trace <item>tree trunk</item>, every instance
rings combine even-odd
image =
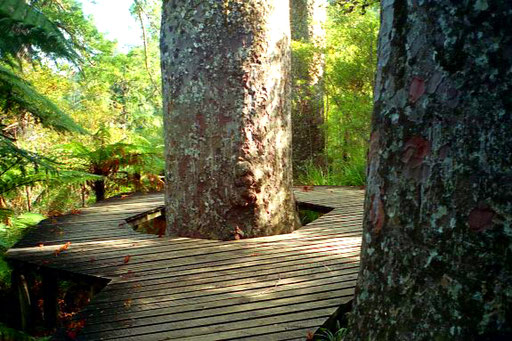
[[[105,198],[105,181],[103,180],[97,180],[93,182],[93,188],[96,198],[96,202],[103,201]]]
[[[309,161],[313,161],[317,165],[323,164],[323,155],[325,147],[325,134],[322,126],[324,122],[324,85],[323,78],[325,58],[322,50],[325,46],[325,30],[323,26],[326,20],[327,0],[290,0],[291,32],[292,40],[297,42],[292,55],[292,106],[293,148],[293,163],[295,169],[299,168]]]
[[[287,0],[218,1],[214,0],[171,0],[164,3],[162,23],[161,52],[164,93],[164,122],[165,126],[167,174],[166,204],[167,234],[172,235],[217,239],[233,239],[292,232],[297,223],[292,187],[290,103],[289,96],[290,38]]]
[[[353,340],[450,340],[495,339],[512,333],[512,115],[512,39],[510,28],[511,1],[422,1],[388,0],[382,2],[381,25],[372,132],[371,136],[361,265],[350,329]]]

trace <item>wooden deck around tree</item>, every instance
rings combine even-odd
[[[330,212],[311,223],[290,234],[226,242],[184,238],[160,238],[135,232],[126,222],[132,218],[163,207],[163,194],[136,195],[108,200],[75,214],[43,221],[18,244],[6,253],[10,260],[111,280],[105,289],[95,296],[84,312],[86,323],[78,337],[85,340],[110,339],[137,340],[226,340],[233,339],[256,340],[304,340],[308,332],[315,332],[341,305],[351,300],[358,272],[364,192],[356,189],[322,186],[307,190],[297,188],[295,194],[298,202],[331,208]]]

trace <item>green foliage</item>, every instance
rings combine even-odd
[[[376,66],[376,56],[377,38],[379,23],[378,13],[376,9],[368,9],[364,15],[357,12],[343,14],[331,8],[329,20],[327,65],[325,78],[326,82],[326,91],[328,98],[327,129],[328,156],[333,163],[339,163],[342,168],[344,164],[360,164],[360,161],[365,159],[368,145],[371,117],[373,106],[373,85]]]
[[[48,341],[52,339],[52,337],[33,337],[27,334],[8,327],[1,323],[0,324],[0,340],[5,341]]]
[[[303,184],[314,185],[348,185],[361,186],[365,184],[366,158],[370,129],[371,115],[373,107],[373,84],[376,65],[376,46],[379,23],[378,12],[376,8],[367,6],[363,15],[360,11],[339,11],[340,2],[329,7],[328,25],[326,25],[327,33],[326,63],[324,76],[326,99],[326,116],[325,120],[327,165],[320,167],[312,164],[306,165],[303,171],[298,175],[298,181]]]
[[[299,174],[298,179],[298,183],[305,185],[353,186],[364,186],[366,179],[366,163],[364,159],[359,159],[344,163],[339,162],[323,167],[317,166],[312,163],[306,164],[304,171]]]
[[[62,58],[71,61],[76,61],[78,56],[74,49],[71,41],[65,38],[59,28],[42,13],[22,0],[0,0],[0,29],[3,33],[0,37],[0,61],[12,67],[16,65],[21,66],[23,59],[39,59],[44,55],[55,59]],[[41,94],[31,85],[5,66],[0,64],[0,103],[5,115],[17,115],[20,111],[28,112],[38,118],[42,124],[61,130],[84,132],[84,130],[78,126],[54,104]],[[3,138],[7,137],[3,132]]]
[[[294,82],[304,83],[307,81],[298,77],[301,75],[308,75],[310,72],[310,65],[314,60],[315,54],[318,50],[313,43],[309,43],[301,41],[295,41],[295,40],[291,42],[292,56],[294,60],[294,69],[292,70],[293,74],[292,78]]]
[[[319,332],[318,333],[315,337],[315,341],[343,341],[347,335],[348,331],[346,328],[342,328],[340,325],[339,321],[337,321],[335,330],[334,332],[328,329],[324,328],[320,328]]]
[[[54,58],[63,58],[69,60],[77,60],[78,56],[71,41],[66,38],[56,24],[50,20],[36,8],[30,5],[24,0],[0,0],[0,29],[2,33],[0,37],[0,59],[5,60],[10,58],[15,60],[19,58],[21,53],[26,53],[32,57],[39,57],[39,51]]]
[[[10,269],[3,257],[3,253],[17,242],[23,235],[27,228],[38,223],[44,218],[42,215],[33,213],[25,213],[17,217],[13,217],[13,212],[6,209],[0,209],[0,289],[10,286]],[[1,221],[9,220],[9,224],[6,224]]]
[[[112,187],[119,187],[120,183],[126,186],[135,185],[132,189],[141,190],[150,186],[144,186],[141,182],[143,179],[142,174],[144,174],[156,177],[163,172],[164,167],[163,152],[163,144],[156,141],[152,141],[138,135],[133,135],[129,138],[125,137],[120,141],[116,140],[114,132],[102,126],[89,143],[79,142],[73,142],[63,145],[58,148],[64,158],[72,161],[69,166],[81,171],[104,177]],[[116,192],[113,188],[112,194]]]
[[[305,209],[299,209],[299,219],[301,223],[302,227],[303,226],[312,222],[317,219],[323,215],[322,213],[317,211]]]
[[[30,114],[39,122],[58,131],[71,131],[85,133],[84,129],[79,126],[67,115],[45,96],[38,91],[18,74],[22,71],[23,60],[36,60],[46,56],[54,59],[61,58],[74,62],[79,59],[71,41],[65,37],[61,30],[40,11],[35,7],[28,4],[23,0],[0,0],[0,28],[3,33],[0,38],[0,106],[3,112],[0,124],[0,151],[2,158],[0,165],[0,196],[17,188],[48,180],[50,172],[55,172],[55,164],[47,158],[39,155],[35,152],[24,149],[15,144],[16,137],[10,131],[25,114]],[[45,168],[47,172],[41,172],[40,168]]]
[[[348,13],[357,12],[363,14],[365,14],[368,9],[375,8],[379,4],[379,0],[329,0],[330,4],[335,7],[337,11],[344,13]]]
[[[45,96],[36,91],[31,84],[23,80],[14,73],[4,66],[0,65],[0,99],[4,112],[13,112],[26,111],[38,118],[39,122],[46,126],[62,131],[71,131],[85,133],[85,130],[79,126],[67,115],[63,112],[51,101]],[[7,136],[0,135],[4,140]]]

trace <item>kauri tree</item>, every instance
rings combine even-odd
[[[290,0],[291,28],[291,35],[293,43],[292,64],[292,100],[293,154],[294,167],[296,171],[307,162],[312,162],[321,166],[325,147],[325,134],[322,126],[324,122],[324,86],[323,77],[325,60],[323,50],[325,46],[325,30],[323,26],[326,22],[328,1],[324,0]]]
[[[289,5],[287,0],[169,0],[164,2],[162,19],[161,46],[167,172],[166,206],[167,234],[224,240],[291,232],[297,224],[295,205],[292,191],[290,97],[290,45]]]
[[[512,37],[509,26],[512,13],[512,1],[455,1],[446,0],[426,1],[386,0],[381,3],[381,23],[368,174],[361,266],[350,328],[352,340],[450,340],[495,339],[512,333],[512,99]]]

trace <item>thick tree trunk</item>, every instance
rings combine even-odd
[[[375,92],[375,106],[370,150],[361,266],[350,329],[353,340],[453,340],[494,339],[512,332],[512,90],[512,37],[510,33],[511,1],[422,1],[388,0],[382,2],[382,22],[379,40],[379,58]]]
[[[297,223],[292,187],[290,102],[289,98],[290,36],[287,0],[255,0],[233,1],[203,0],[171,0],[164,2],[162,25],[161,53],[164,90],[164,113],[167,171],[166,208],[167,234],[214,239],[230,239],[292,232]]]
[[[299,168],[309,161],[313,161],[317,165],[323,164],[323,155],[325,147],[325,134],[322,126],[324,122],[324,85],[323,78],[325,58],[322,50],[325,46],[325,30],[323,26],[326,20],[327,0],[290,0],[291,26],[291,38],[298,43],[292,57],[292,96],[293,162],[295,169]]]

